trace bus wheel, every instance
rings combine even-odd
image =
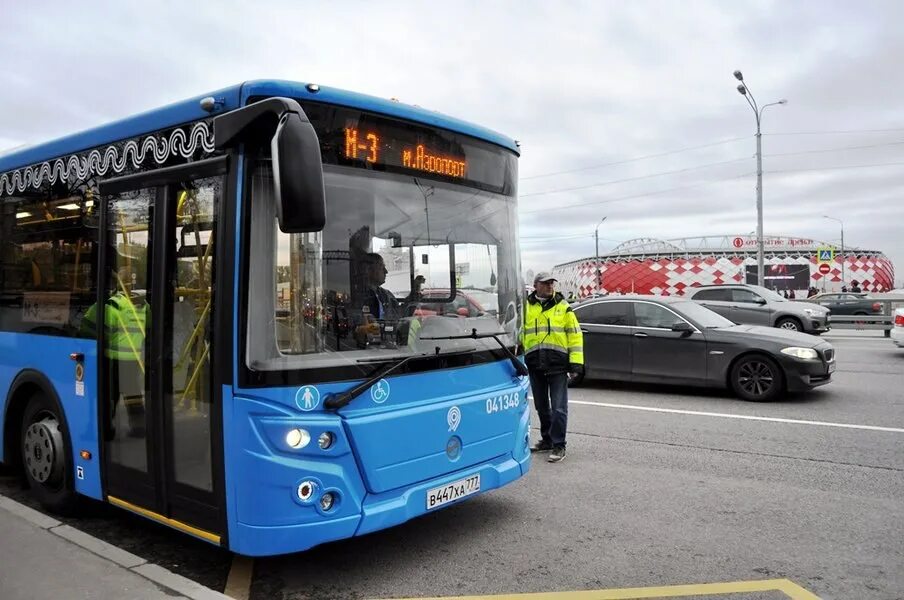
[[[68,440],[62,419],[53,403],[42,394],[38,393],[30,398],[24,412],[20,439],[22,464],[26,480],[33,495],[46,509],[63,514],[69,514],[75,510],[77,497],[74,491],[71,470],[72,460],[69,455]]]

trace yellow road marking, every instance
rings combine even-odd
[[[782,583],[780,591],[788,595],[791,600],[820,600],[818,596],[802,587],[789,580],[786,579],[782,580],[776,580]]]
[[[248,600],[250,593],[250,587],[252,582],[254,563],[253,558],[242,556],[236,554],[233,558],[232,564],[224,591],[224,594],[235,600]]]
[[[398,600],[630,600],[666,598],[774,591],[782,592],[791,600],[820,600],[816,595],[787,579],[764,580],[651,587],[559,592],[550,592],[442,597],[416,599],[412,598]]]

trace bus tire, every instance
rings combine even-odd
[[[77,510],[78,497],[74,490],[72,471],[73,462],[70,447],[68,429],[57,405],[40,391],[32,395],[27,402],[23,415],[20,436],[20,454],[25,480],[34,498],[45,508],[53,512],[64,515],[72,514]]]

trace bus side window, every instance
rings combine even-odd
[[[93,271],[96,265],[97,221],[93,197],[84,187],[63,197],[55,197],[48,191],[27,196],[0,199],[0,295],[0,331],[43,333],[67,336],[86,335],[79,331],[79,324],[89,306],[93,303],[96,293]]]

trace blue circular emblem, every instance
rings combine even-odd
[[[446,454],[450,460],[455,461],[459,459],[461,455],[462,451],[462,443],[461,439],[457,436],[453,436],[447,441],[446,448]]]
[[[389,398],[390,394],[390,386],[388,381],[384,379],[381,379],[372,385],[370,391],[372,399],[375,403],[381,404]]]
[[[295,396],[295,401],[298,408],[304,411],[310,411],[315,409],[319,406],[320,400],[320,393],[315,386],[304,386],[298,390]]]

